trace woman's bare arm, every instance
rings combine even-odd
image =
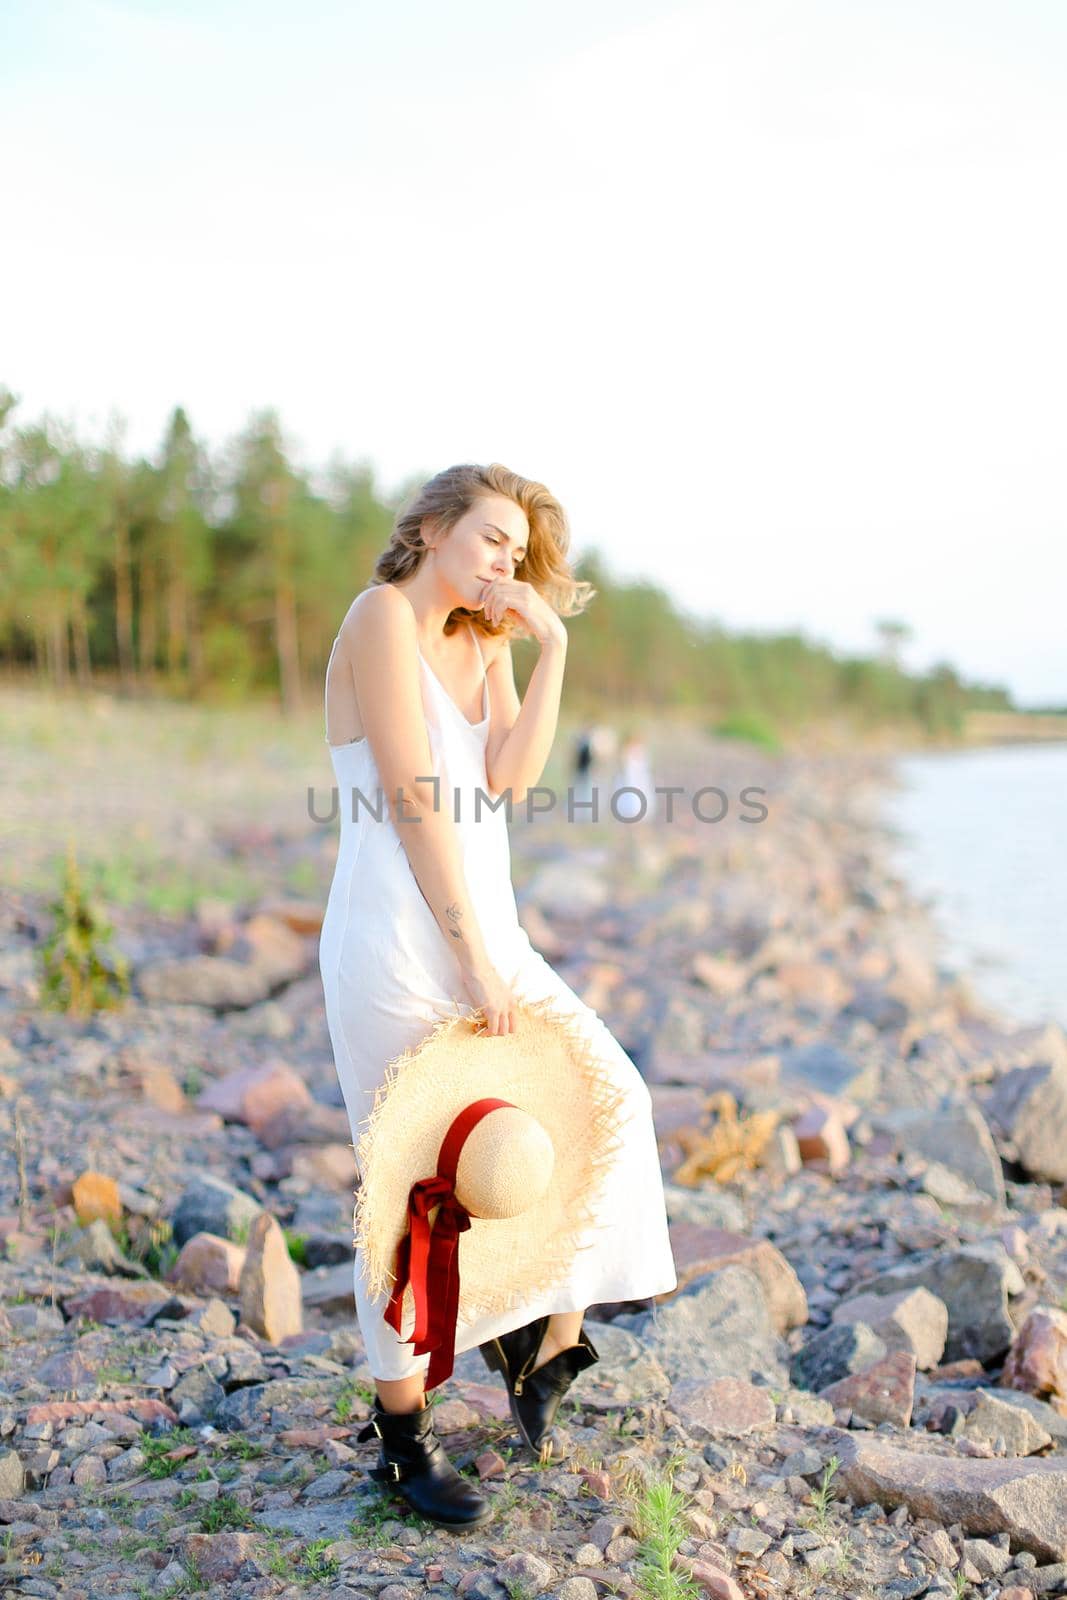
[[[554,636],[543,644],[524,697],[520,703],[515,682],[510,642],[505,640],[488,669],[492,715],[486,755],[487,774],[491,795],[498,796],[510,788],[513,805],[525,800],[527,790],[538,783],[546,765],[557,732],[560,698],[565,668],[567,639],[565,631],[560,629],[561,637]]]
[[[341,628],[340,638],[349,655],[362,723],[380,776],[384,798],[405,849],[418,886],[465,974],[477,976],[492,967],[467,887],[458,835],[445,797],[435,795],[432,758],[419,677],[415,615],[408,599],[385,583],[358,595]]]

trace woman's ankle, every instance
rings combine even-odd
[[[421,1380],[402,1379],[393,1381],[380,1380],[376,1382],[377,1404],[380,1410],[390,1414],[409,1415],[425,1409],[426,1397]]]

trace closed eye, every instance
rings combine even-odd
[[[503,541],[499,539],[495,539],[488,535],[482,535],[494,546],[500,545]],[[515,558],[516,564],[520,564],[525,558],[525,552],[523,552],[522,556]]]

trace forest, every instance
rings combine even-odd
[[[336,459],[314,470],[295,461],[276,410],[255,411],[240,434],[213,452],[198,439],[184,408],[174,408],[154,458],[132,457],[122,449],[120,425],[113,424],[103,442],[81,440],[71,425],[50,416],[24,421],[13,393],[0,389],[0,676],[58,690],[94,687],[120,694],[226,703],[271,695],[293,717],[319,703],[329,650],[351,598],[365,587],[400,506],[429,474],[415,474],[392,496],[382,493],[367,462]],[[662,588],[613,575],[601,551],[584,551],[574,570],[598,589],[586,613],[568,620],[567,701],[582,716],[624,704],[632,713],[689,715],[710,729],[752,726],[783,732],[844,715],[859,728],[911,724],[935,735],[953,735],[970,711],[1011,711],[1011,694],[996,685],[964,682],[947,660],[918,675],[900,664],[908,624],[888,618],[876,623],[869,655],[846,655],[799,632],[741,632],[683,615]],[[520,693],[531,668],[530,646],[515,648]]]

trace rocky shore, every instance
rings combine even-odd
[[[925,916],[893,874],[878,810],[889,762],[868,754],[775,759],[724,746],[669,769],[671,783],[764,788],[765,821],[704,825],[691,812],[629,826],[516,825],[512,844],[522,917],[536,945],[613,1030],[650,1084],[680,1288],[658,1303],[590,1307],[586,1325],[601,1358],[567,1393],[554,1459],[533,1464],[517,1446],[502,1386],[472,1351],[437,1395],[436,1427],[450,1454],[495,1500],[492,1522],[463,1537],[421,1522],[366,1477],[377,1447],[354,1441],[373,1394],[351,1301],[351,1143],[329,1053],[316,960],[321,895],[234,907],[206,899],[187,922],[128,912],[113,917],[135,984],[127,1007],[82,1021],[42,1009],[36,954],[47,930],[43,901],[11,892],[0,911],[0,1238],[5,1249],[0,1317],[0,1593],[51,1597],[280,1596],[597,1600],[597,1596],[978,1596],[1011,1600],[1067,1592],[1067,1214],[1067,1045],[1059,1028],[1012,1029],[940,968]],[[654,1506],[670,1511],[671,1538],[655,1537]],[[323,870],[320,829],[304,848]]]

